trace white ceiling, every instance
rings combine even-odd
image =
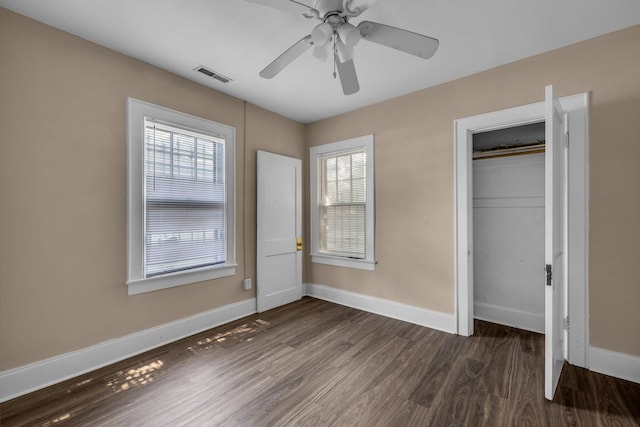
[[[356,95],[344,96],[339,81],[334,81],[332,61],[320,62],[307,52],[272,80],[265,80],[257,74],[287,48],[310,32],[318,22],[242,0],[0,0],[1,6],[43,22],[197,82],[304,123],[311,122],[455,79],[640,23],[640,0],[429,0],[353,0],[357,3],[371,5],[370,9],[350,21],[356,25],[363,20],[376,21],[438,38],[441,46],[431,59],[426,60],[364,41],[357,45],[355,62],[361,89]],[[225,85],[192,70],[201,64],[234,80]]]

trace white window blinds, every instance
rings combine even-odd
[[[145,211],[144,252],[144,272],[147,277],[225,263],[225,146],[225,139],[177,128],[145,119],[145,186],[144,207]]]
[[[319,223],[319,253],[327,255],[335,255],[356,258],[366,258],[366,154],[364,148],[352,151],[318,157],[320,176]]]

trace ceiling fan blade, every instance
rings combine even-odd
[[[335,59],[343,90],[344,95],[350,95],[356,93],[360,89],[354,64],[353,60],[350,60],[343,63],[339,59],[336,53]]]
[[[361,34],[365,40],[387,46],[425,59],[431,58],[437,49],[440,42],[436,39],[409,31],[386,25],[369,21],[363,21],[357,26]]]
[[[288,49],[259,73],[261,77],[268,79],[272,78],[280,72],[287,66],[313,45],[310,34],[300,40]]]
[[[302,2],[293,0],[246,0],[246,1],[270,7],[292,13],[298,15],[304,15],[309,13],[315,9],[307,5]]]

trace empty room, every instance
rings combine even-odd
[[[637,0],[441,1],[397,0],[0,0],[0,426],[573,426],[640,426],[640,245],[640,4]]]

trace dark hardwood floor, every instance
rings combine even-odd
[[[0,405],[0,423],[1,427],[75,425],[84,426],[415,426],[640,426],[640,385],[565,365],[555,402],[547,402],[543,396],[543,360],[544,336],[485,322],[476,322],[476,336],[465,338],[310,298],[216,328]]]

